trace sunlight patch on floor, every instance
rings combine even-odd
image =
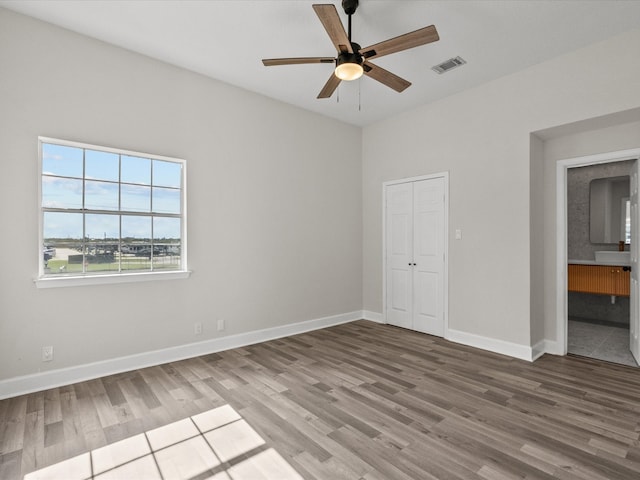
[[[25,475],[24,480],[191,480],[256,480],[261,479],[302,480],[301,476],[273,449],[267,447],[263,438],[228,404],[220,407],[117,442]]]

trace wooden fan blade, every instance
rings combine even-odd
[[[364,58],[368,59],[375,58],[434,42],[439,40],[439,36],[435,26],[431,25],[423,28],[361,49],[359,52]]]
[[[318,16],[338,52],[342,53],[346,52],[350,53],[354,53],[350,42],[346,32],[338,14],[336,7],[332,4],[314,4],[312,7]]]
[[[364,62],[363,66],[364,74],[374,79],[398,92],[402,92],[412,84],[404,79],[380,67],[369,62]]]
[[[298,57],[296,58],[285,58],[267,59],[263,59],[262,62],[264,66],[270,66],[289,65],[302,64],[325,63],[335,63],[335,58],[331,57]]]
[[[325,98],[329,98],[337,88],[341,81],[335,74],[332,74],[316,98],[320,99]]]

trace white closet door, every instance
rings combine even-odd
[[[422,332],[438,336],[444,336],[444,294],[443,290],[444,278],[444,178],[440,177],[432,179],[419,181],[414,183],[414,238],[413,277],[414,281],[413,318],[413,329]]]
[[[444,313],[445,291],[444,287],[445,211],[445,177],[434,178],[390,185],[386,185],[385,242],[386,321],[390,324],[438,336],[444,336]]]
[[[640,216],[638,192],[639,186],[639,178],[640,160],[636,160],[632,169],[630,185],[631,187],[630,204],[631,226],[631,237],[630,252],[631,261],[630,304],[630,350],[636,361],[640,365],[640,306],[639,302],[640,286],[639,282],[640,248]]]
[[[412,328],[412,266],[413,202],[413,187],[411,183],[406,183],[388,186],[386,192],[386,274],[386,317],[388,323],[405,328]]]

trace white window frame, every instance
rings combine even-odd
[[[190,277],[190,272],[187,267],[187,210],[186,161],[182,159],[89,144],[40,136],[38,136],[38,216],[39,220],[38,231],[38,259],[39,271],[38,276],[34,281],[38,288],[45,288],[73,286],[124,283],[157,280],[170,280]],[[114,273],[91,273],[56,275],[45,275],[45,267],[42,249],[44,242],[44,217],[45,207],[42,206],[43,144],[52,144],[106,152],[118,154],[172,162],[181,164],[182,169],[181,184],[181,221],[180,268],[175,270],[141,271],[136,272],[122,271]]]

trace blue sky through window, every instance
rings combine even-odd
[[[85,150],[85,163],[86,172],[85,176],[87,179],[106,180],[115,182],[119,181],[119,155],[114,153],[91,150]]]
[[[49,144],[43,144],[42,161],[42,170],[44,174],[82,178],[83,170],[83,154],[80,148]]]
[[[182,165],[178,162],[167,161],[92,149],[42,142],[42,206],[46,208],[99,210],[112,213],[85,213],[84,232],[88,239],[123,238],[150,239],[153,225],[154,238],[181,239],[180,218],[152,217],[151,213],[164,214],[181,214]],[[66,238],[83,239],[83,213],[44,211],[43,239]],[[119,215],[118,211],[136,213],[140,215]]]

